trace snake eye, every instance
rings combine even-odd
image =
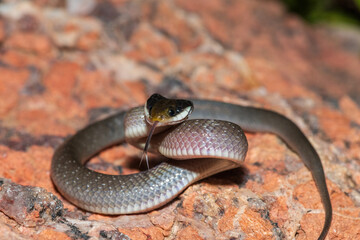
[[[169,108],[168,112],[169,116],[174,117],[176,114],[175,110],[173,108]]]

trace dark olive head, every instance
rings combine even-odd
[[[164,97],[159,94],[153,94],[147,101],[145,105],[145,115],[146,119],[150,124],[154,122],[158,122],[162,125],[171,125],[176,124],[185,120],[186,120],[191,113],[193,109],[193,105],[191,101],[178,99],[168,99]]]

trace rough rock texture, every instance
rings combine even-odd
[[[45,224],[46,220],[53,220],[62,215],[63,205],[61,201],[55,196],[42,188],[29,186],[28,187],[16,184],[8,180],[0,178],[0,211],[16,221],[17,223],[26,227],[34,227]]]
[[[205,98],[272,109],[284,114],[296,122],[309,138],[319,152],[325,169],[334,210],[334,220],[327,239],[360,239],[360,84],[359,35],[356,31],[307,25],[298,18],[285,12],[282,6],[274,1],[248,0],[213,0],[131,1],[107,0],[79,10],[81,4],[65,6],[63,1],[7,1],[0,3],[0,177],[10,180],[22,195],[31,188],[24,188],[19,185],[42,187],[41,193],[50,192],[63,201],[66,210],[37,224],[25,224],[37,222],[42,210],[24,211],[20,221],[5,209],[0,210],[0,239],[295,239],[315,239],[322,227],[324,212],[316,189],[309,172],[295,154],[275,136],[268,134],[247,134],[250,148],[243,168],[217,175],[192,186],[172,202],[161,209],[144,214],[111,217],[83,212],[68,202],[56,191],[49,177],[50,161],[55,148],[66,138],[88,123],[114,112],[142,104],[151,93],[156,92],[169,96]],[[112,148],[95,157],[88,166],[99,171],[110,173],[136,173],[140,152],[127,146]],[[24,205],[14,207],[21,210]]]

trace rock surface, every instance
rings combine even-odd
[[[300,126],[320,154],[325,170],[335,216],[327,239],[360,239],[360,84],[359,33],[352,39],[345,33],[318,26],[309,26],[297,17],[286,13],[283,7],[274,1],[248,0],[222,0],[122,1],[115,0],[99,1],[84,11],[64,6],[62,1],[31,1],[4,1],[0,5],[0,40],[1,44],[0,69],[0,177],[8,180],[1,180],[0,197],[0,238],[11,239],[315,239],[321,230],[324,214],[320,199],[309,172],[298,157],[278,137],[268,134],[248,134],[249,152],[243,167],[211,177],[191,186],[172,202],[160,209],[144,214],[117,216],[106,216],[84,212],[68,202],[54,188],[49,175],[51,157],[56,147],[66,138],[90,122],[115,112],[143,104],[149,95],[155,92],[168,96],[204,98],[271,109],[286,115]],[[107,173],[136,173],[140,153],[131,147],[121,146],[102,152],[87,164],[90,168]],[[47,199],[25,211],[28,206],[12,195],[4,195],[10,181],[17,197],[33,191],[46,195]],[[56,206],[57,212],[43,210],[45,206]],[[65,209],[56,201],[62,199]]]

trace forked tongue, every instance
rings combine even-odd
[[[148,170],[149,168],[149,163],[148,154],[147,154],[151,139],[156,127],[159,122],[160,121],[154,121],[149,133],[148,137],[147,138],[143,152],[139,166],[140,166],[144,158],[145,155],[145,159],[147,164]]]

